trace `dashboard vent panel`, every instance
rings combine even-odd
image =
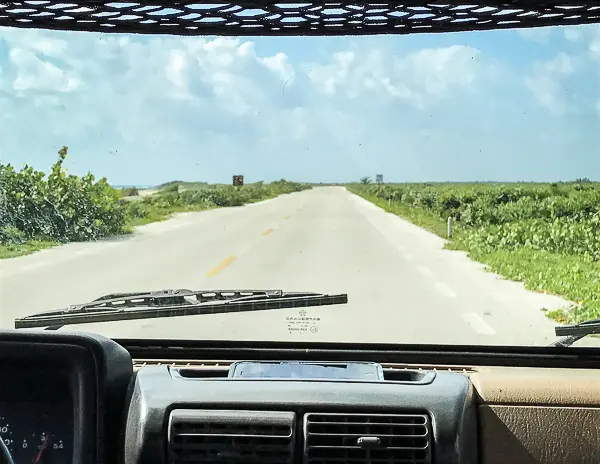
[[[430,422],[428,414],[364,414],[342,413],[309,413],[304,416],[305,443],[304,448],[304,464],[428,464],[432,463]]]
[[[170,413],[168,443],[170,464],[188,463],[211,464],[286,464],[293,462],[295,427],[295,412],[263,411],[197,410],[179,409]]]

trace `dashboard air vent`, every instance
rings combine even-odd
[[[292,463],[293,459],[295,420],[295,412],[259,411],[200,410],[172,410],[170,415],[168,444],[170,464],[184,463],[221,464],[283,464]]]
[[[431,434],[429,417],[425,414],[362,414],[340,413],[308,413],[304,418],[305,441],[304,464],[329,464],[338,463],[361,464],[428,464],[432,462],[431,451]]]

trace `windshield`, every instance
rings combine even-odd
[[[69,325],[61,330],[89,331],[115,338],[516,345],[545,345],[555,340],[554,326],[600,317],[600,86],[600,26],[591,26],[375,37],[251,38],[153,36],[0,28],[0,328],[14,328],[16,318],[81,304],[111,294],[179,289],[194,290],[275,290],[349,295],[345,304]],[[588,336],[579,344],[597,346],[598,339]]]

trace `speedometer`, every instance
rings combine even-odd
[[[15,464],[27,463],[36,464],[63,464],[70,461],[70,457],[65,451],[65,443],[60,437],[52,433],[43,432],[39,435],[34,433],[30,437],[24,436],[13,439],[13,434],[10,425],[6,425],[0,428],[1,435],[12,457]]]
[[[72,423],[58,404],[18,403],[0,403],[0,435],[5,443],[12,457],[15,464],[66,464],[72,462]],[[71,413],[67,407],[66,414]]]

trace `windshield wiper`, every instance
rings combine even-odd
[[[562,337],[559,339],[548,346],[565,347],[571,346],[572,344],[585,337],[592,334],[596,334],[600,333],[600,318],[586,321],[576,324],[557,327],[555,329],[555,334]]]
[[[309,292],[284,292],[280,290],[210,290],[194,291],[183,289],[131,293],[109,294],[85,304],[73,305],[66,309],[35,314],[15,320],[15,329],[44,327],[48,330],[55,330],[67,325],[169,317],[190,316],[194,315],[295,308],[343,304],[348,302],[347,294],[328,294]]]

